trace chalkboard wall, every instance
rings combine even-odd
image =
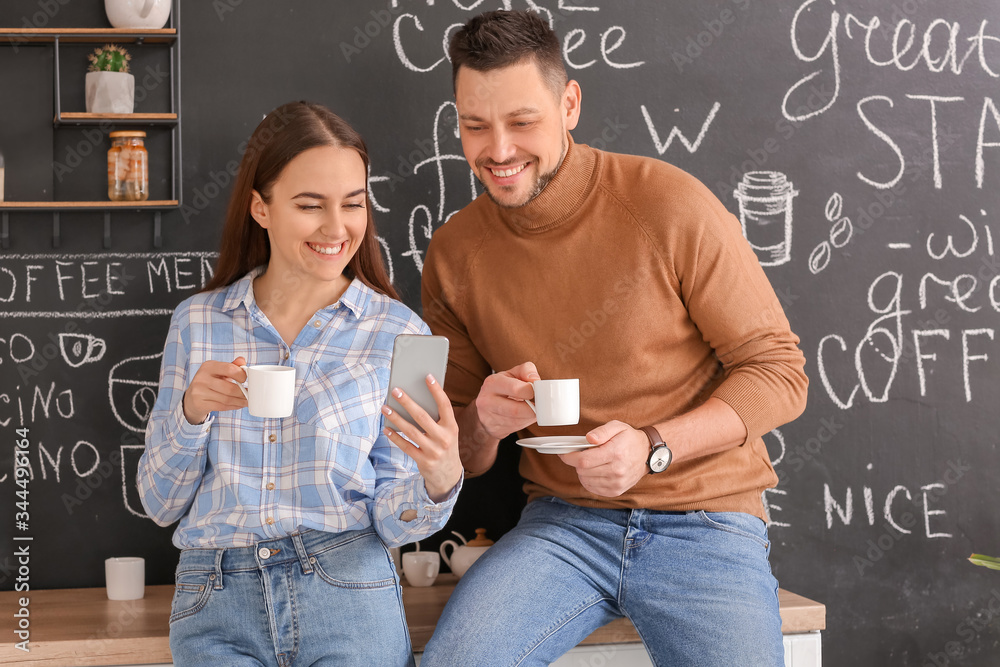
[[[781,586],[827,604],[826,665],[996,665],[1000,659],[1000,576],[965,561],[971,551],[1000,554],[1000,460],[998,450],[1000,263],[996,218],[1000,213],[1000,4],[984,1],[833,2],[530,0],[503,5],[536,8],[558,29],[570,75],[582,84],[584,104],[576,142],[670,161],[704,181],[744,225],[807,356],[810,392],[806,414],[765,437],[781,483],[764,496],[771,518],[772,566]],[[365,136],[373,158],[370,187],[386,259],[407,304],[418,309],[422,257],[432,233],[480,191],[461,155],[444,42],[458,24],[497,1],[184,2],[180,26],[182,50],[183,207],[163,214],[163,247],[153,248],[151,215],[116,214],[110,249],[103,248],[103,217],[98,213],[62,214],[60,247],[53,248],[49,215],[10,214],[10,247],[0,252],[0,449],[0,589],[13,589],[19,576],[10,535],[31,535],[31,588],[103,586],[103,559],[113,555],[144,555],[150,584],[170,583],[177,555],[167,530],[145,518],[133,485],[145,417],[155,396],[160,354],[171,309],[210,275],[230,183],[244,142],[266,112],[293,98],[327,103]],[[105,141],[61,179],[52,174],[88,141],[79,128],[52,129],[51,49],[0,47],[0,149],[7,157],[7,199],[75,198],[103,188]],[[516,473],[517,448],[508,442],[496,469],[468,483],[449,527],[469,536],[481,525],[496,539],[513,525],[524,500]],[[0,27],[105,27],[100,2],[6,0],[0,10]],[[31,469],[29,530],[15,527],[14,443],[26,428]],[[62,62],[67,99],[80,101],[84,62]],[[136,73],[155,71],[158,55],[144,45]],[[168,168],[154,171],[153,188],[166,192]],[[153,145],[150,158],[168,164],[169,146]],[[144,110],[156,111],[165,93],[153,90]],[[429,549],[450,535],[446,532],[424,542]]]

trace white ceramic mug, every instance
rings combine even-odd
[[[437,578],[440,568],[440,555],[435,552],[415,551],[402,554],[403,569],[404,575],[410,585],[416,587],[424,587],[431,586]]]
[[[140,557],[112,557],[105,560],[106,587],[109,600],[135,600],[144,598],[144,559]]]
[[[532,383],[535,401],[525,401],[536,414],[538,426],[558,426],[578,424],[580,415],[579,379],[559,379],[557,380],[537,380]]]
[[[294,367],[274,365],[256,365],[252,366],[240,366],[248,376],[242,384],[233,380],[241,390],[247,399],[250,414],[257,417],[272,418],[288,417],[292,414],[294,406],[295,374]]]

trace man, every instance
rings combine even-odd
[[[423,277],[424,316],[434,333],[447,336],[451,344],[446,389],[459,413],[461,459],[469,474],[483,473],[495,462],[499,441],[509,435],[586,435],[593,448],[557,456],[524,449],[520,467],[529,501],[517,526],[491,547],[461,579],[424,654],[423,666],[548,664],[603,624],[623,615],[632,620],[656,665],[783,665],[776,582],[768,564],[769,545],[760,493],[777,483],[761,435],[801,414],[807,390],[803,356],[776,297],[736,221],[700,181],[661,161],[598,151],[571,141],[581,110],[581,87],[566,77],[557,37],[536,14],[492,11],[469,21],[453,38],[450,48],[463,151],[487,191],[436,232],[428,250]],[[538,428],[530,406],[533,379],[580,378],[581,418],[577,427]]]

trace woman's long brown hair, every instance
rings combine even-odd
[[[284,104],[268,114],[255,130],[242,157],[227,210],[220,246],[220,252],[214,275],[201,291],[207,291],[231,285],[253,269],[269,262],[270,248],[266,231],[250,216],[251,190],[258,191],[266,203],[270,202],[272,185],[290,161],[308,149],[324,146],[347,148],[357,151],[363,160],[367,174],[369,159],[367,148],[361,136],[345,121],[322,105],[302,101]],[[372,214],[371,200],[366,193],[367,224],[361,244],[345,269],[345,275],[356,277],[369,287],[391,298],[399,298],[390,281],[382,259]]]

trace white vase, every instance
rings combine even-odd
[[[113,27],[131,29],[161,29],[167,22],[171,9],[171,0],[105,0],[105,10],[108,18]]]
[[[87,72],[86,77],[86,112],[91,113],[103,113],[128,114],[133,113],[134,105],[134,77],[131,73],[111,72]]]

